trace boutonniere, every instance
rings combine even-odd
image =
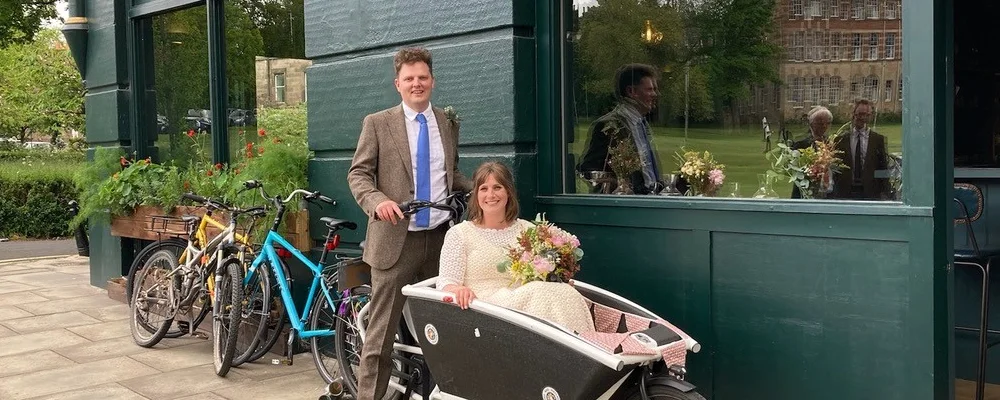
[[[445,115],[448,120],[454,123],[456,123],[462,119],[458,117],[458,116],[457,112],[453,106],[448,106],[443,109]]]

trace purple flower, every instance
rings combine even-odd
[[[725,178],[725,176],[720,169],[712,169],[709,173],[709,179],[711,183],[715,186],[721,186]]]

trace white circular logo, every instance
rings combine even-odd
[[[560,400],[560,397],[556,390],[551,387],[545,387],[542,392],[542,399],[545,400]]]
[[[435,345],[438,343],[439,337],[437,329],[431,324],[427,324],[424,328],[424,333],[426,338],[430,344]]]
[[[642,333],[634,333],[632,336],[635,340],[648,347],[654,348],[657,347],[657,342],[647,335]]]

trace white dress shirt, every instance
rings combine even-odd
[[[439,128],[431,104],[421,112],[427,120],[429,139],[430,189],[430,201],[438,201],[447,197],[448,193],[444,151]],[[402,106],[406,122],[406,131],[408,138],[414,189],[417,189],[417,153],[420,124],[416,119],[418,112],[412,109],[403,102]],[[448,220],[450,216],[448,212],[436,209],[430,209],[430,215],[429,228],[417,227],[415,215],[410,217],[408,231],[414,231],[434,229],[442,223]]]

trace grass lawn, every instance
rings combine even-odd
[[[654,126],[653,131],[654,142],[660,159],[662,174],[674,172],[678,167],[673,155],[683,147],[688,150],[699,151],[710,151],[717,161],[725,165],[726,181],[719,196],[729,196],[732,191],[730,183],[737,182],[739,187],[739,197],[750,197],[759,189],[758,174],[763,174],[771,167],[763,152],[765,144],[762,140],[762,132],[758,129],[728,129],[713,127],[689,127],[686,140],[683,127],[672,127]],[[901,152],[902,125],[900,124],[878,126],[875,131],[887,137],[889,152]],[[589,126],[589,122],[582,122],[576,126],[576,136],[574,142],[569,144],[570,150],[578,160],[586,145]],[[782,181],[773,183],[773,188],[782,199],[790,197],[792,184]],[[792,126],[788,128],[794,140],[803,137],[807,134],[806,126]],[[586,193],[588,184],[577,179],[577,193]],[[776,146],[777,135],[772,135],[772,149]],[[834,132],[838,125],[830,129]]]

